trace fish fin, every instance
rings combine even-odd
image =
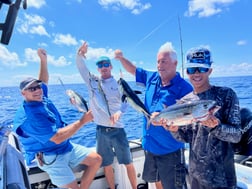
[[[193,101],[200,100],[198,96],[193,93],[195,92],[190,92],[192,93],[189,93],[180,99],[179,100],[175,100],[179,103],[185,103],[189,101]]]
[[[126,102],[127,102],[127,96],[126,95],[122,95],[121,100],[123,103]]]
[[[137,94],[142,94],[142,92],[140,91],[135,90],[134,93]]]
[[[146,123],[146,129],[147,131],[150,127],[152,120],[151,115],[147,114],[144,114],[147,120]]]
[[[164,104],[162,104],[164,110],[165,109],[168,107],[168,106]]]
[[[182,115],[185,116],[191,115],[191,113],[190,112],[186,112]]]

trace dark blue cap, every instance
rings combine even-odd
[[[29,77],[20,82],[20,90],[24,90],[28,88],[30,86],[35,82],[37,82],[39,84],[43,81],[30,77]]]

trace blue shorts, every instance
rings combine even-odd
[[[97,140],[97,153],[100,154],[103,160],[101,166],[107,166],[112,164],[114,159],[114,156],[116,156],[119,163],[120,164],[124,164],[126,165],[132,163],[132,156],[130,150],[129,144],[124,128],[115,128],[111,127],[97,126],[96,138]]]
[[[64,154],[53,155],[49,155],[43,154],[43,159],[45,163],[50,164],[50,165],[43,164],[45,165],[41,166],[38,164],[39,168],[48,173],[49,176],[53,184],[57,185],[58,186],[62,186],[68,184],[72,182],[76,179],[72,169],[79,165],[92,151],[90,149],[80,145],[72,143],[73,147],[71,151]]]
[[[186,172],[184,164],[184,157],[183,150],[181,149],[174,152],[164,155],[155,155],[149,152],[145,152],[145,160],[143,174],[143,180],[147,181],[148,182],[154,182],[161,181],[163,188],[176,189],[182,189],[184,184],[185,184],[185,180]]]

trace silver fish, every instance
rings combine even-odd
[[[102,88],[101,84],[101,80],[97,77],[96,76],[89,73],[90,75],[89,84],[88,84],[91,88],[91,97],[93,100],[93,102],[96,107],[97,108],[106,113],[109,118],[111,115],[107,99],[105,94]]]
[[[94,112],[102,112],[98,119],[105,120],[109,119],[111,116],[110,110],[108,104],[108,102],[101,85],[101,80],[96,76],[90,73],[86,65],[83,57],[77,55],[76,62],[77,67],[81,76],[85,82],[88,88],[90,101],[90,108],[91,108],[93,112],[95,108],[96,111]],[[93,114],[96,115],[96,113]]]
[[[125,100],[136,110],[142,113],[143,113],[147,120],[148,122],[150,118],[150,114],[149,111],[148,111],[143,103],[137,95],[136,93],[140,93],[142,92],[133,91],[126,81],[124,79],[120,78],[118,81],[118,83],[121,89],[122,95],[122,101],[124,102]]]
[[[166,120],[168,125],[184,126],[185,125],[191,124],[195,122],[205,120],[209,114],[209,112],[213,113],[214,115],[220,108],[220,106],[217,106],[215,101],[211,100],[197,100],[193,101],[188,101],[182,104],[175,104],[168,107],[163,110],[157,115],[149,121],[154,121],[158,122],[162,119]]]
[[[69,96],[71,104],[75,106],[79,112],[83,112],[83,113],[88,111],[89,109],[87,103],[87,102],[81,95],[74,91],[70,89],[66,89],[66,88],[63,82],[60,78],[58,78],[61,84],[65,90],[67,95]]]
[[[81,95],[76,92],[72,90],[68,89],[67,91],[66,89],[66,94],[69,96],[71,104],[75,106],[79,112],[83,112],[83,113],[88,111],[89,109],[87,103],[87,102]]]

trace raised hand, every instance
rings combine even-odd
[[[41,60],[41,62],[47,62],[47,54],[45,49],[39,48],[37,51],[37,53]]]
[[[82,46],[79,48],[78,53],[80,55],[84,56],[84,58],[86,53],[87,53],[88,46],[87,42],[84,42]]]
[[[118,60],[120,60],[123,56],[123,54],[121,50],[120,49],[116,49],[114,53],[114,58]]]

